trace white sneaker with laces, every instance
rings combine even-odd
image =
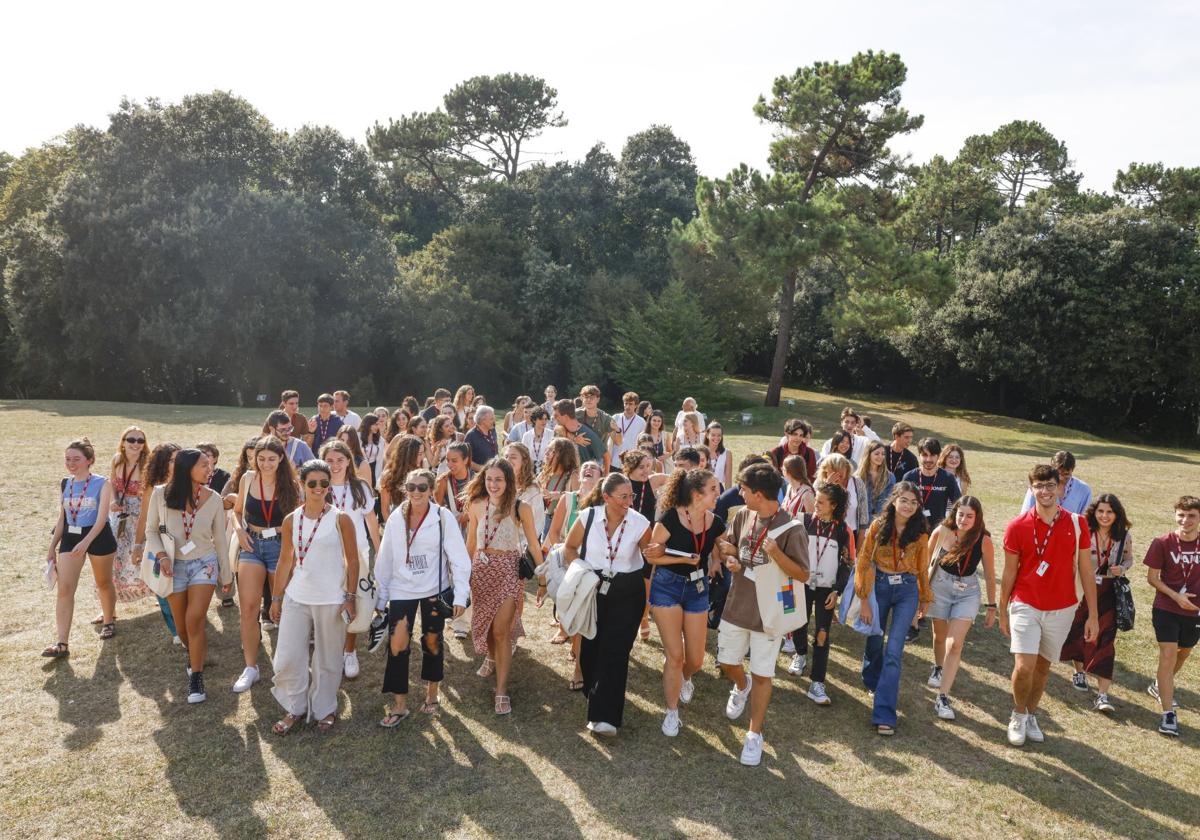
[[[740,764],[747,766],[757,766],[761,763],[763,747],[763,739],[761,734],[748,731],[746,735],[742,752],[740,758]]]
[[[360,671],[359,663],[356,651],[344,653],[344,674],[347,679],[354,679],[359,675]]]
[[[751,682],[748,677],[745,690],[740,690],[734,685],[731,689],[725,710],[725,713],[728,719],[733,720],[738,719],[745,709],[752,687]]]
[[[586,728],[595,735],[606,736],[613,736],[617,734],[617,728],[611,724],[606,722],[593,722],[589,721]]]
[[[789,665],[787,670],[790,675],[798,676],[802,674],[806,665],[806,655],[796,654]]]
[[[1029,713],[1027,718],[1026,727],[1026,735],[1029,740],[1038,743],[1044,742],[1045,737],[1037,721],[1036,717],[1033,713]]]
[[[1115,708],[1110,699],[1107,693],[1099,693],[1094,701],[1094,706],[1095,710],[1105,713],[1110,713],[1115,711]]]
[[[1147,693],[1156,700],[1161,700],[1157,679],[1147,687]],[[1174,710],[1179,708],[1179,704],[1177,700],[1173,698],[1172,706]]]
[[[695,687],[692,679],[684,679],[681,685],[679,700],[682,704],[690,703],[694,695]]]
[[[235,693],[242,693],[249,690],[260,678],[259,668],[252,666],[246,666],[239,677],[233,685],[232,690]]]
[[[1013,711],[1007,729],[1007,734],[1008,742],[1014,746],[1023,746],[1026,740],[1027,734],[1027,720],[1029,715]]]
[[[935,712],[940,719],[947,720],[955,720],[956,716],[950,704],[949,698],[944,693],[939,693],[934,703]]]
[[[1076,671],[1072,678],[1072,687],[1076,690],[1084,692],[1088,691],[1089,689],[1087,678],[1084,672]]]
[[[180,636],[174,635],[172,640],[174,645],[178,646],[182,645],[182,641]]]
[[[796,653],[796,647],[793,638],[789,636],[783,642],[781,650],[782,653],[791,655]]]
[[[665,736],[670,737],[675,737],[679,734],[681,727],[681,718],[678,710],[667,710],[662,725],[662,731]]]
[[[827,695],[824,682],[814,681],[810,685],[806,694],[808,698],[818,705],[826,706],[831,704],[831,700]]]
[[[930,675],[927,681],[927,686],[934,688],[941,688],[942,674],[943,670],[942,666],[933,665],[931,669]]]

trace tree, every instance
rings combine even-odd
[[[1118,170],[1113,187],[1115,192],[1131,205],[1163,218],[1169,218],[1181,226],[1195,228],[1200,217],[1200,167],[1187,167],[1167,168],[1160,162],[1150,164],[1130,163],[1128,170]]]
[[[614,333],[614,372],[616,381],[624,388],[637,390],[643,397],[656,402],[672,400],[687,392],[703,404],[722,403],[727,397],[720,383],[725,361],[715,322],[706,315],[696,300],[679,280],[673,280],[658,296],[643,307],[632,307],[617,324]]]
[[[956,244],[972,241],[1000,218],[1001,202],[990,178],[959,160],[951,162],[936,154],[929,162],[915,169],[903,192],[901,217],[897,224],[897,234],[915,251],[930,250],[938,260],[947,256]]]
[[[775,80],[770,100],[760,96],[754,112],[778,129],[769,154],[775,173],[766,177],[742,165],[724,180],[699,182],[696,203],[712,232],[731,243],[745,264],[778,287],[776,341],[765,405],[778,405],[788,354],[797,286],[802,272],[820,254],[840,245],[845,239],[832,202],[823,195],[841,181],[887,177],[896,165],[886,144],[896,135],[914,131],[924,119],[910,116],[900,105],[900,89],[907,72],[898,55],[871,52],[856,54],[848,64],[819,62]]]
[[[1035,121],[1017,120],[1004,125],[989,135],[975,135],[967,138],[958,158],[995,182],[995,187],[1008,215],[1012,215],[1032,191],[1067,182],[1079,183],[1081,175],[1069,171],[1070,161],[1065,143],[1058,140],[1040,123]]]

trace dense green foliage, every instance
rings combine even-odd
[[[319,125],[282,133],[246,101],[224,91],[192,96],[174,104],[122,102],[104,129],[80,127],[18,156],[0,154],[1,381],[7,392],[35,396],[244,403],[291,386],[307,393],[346,385],[361,402],[470,381],[497,401],[553,383],[564,393],[587,383],[667,398],[684,391],[715,400],[720,373],[736,372],[769,378],[767,402],[776,401],[782,381],[929,397],[1103,429],[1194,439],[1200,420],[1200,393],[1187,372],[1200,272],[1195,231],[1200,214],[1200,169],[1135,161],[1116,175],[1110,194],[1082,190],[1066,144],[1040,122],[1021,119],[967,139],[959,151],[915,166],[891,153],[889,141],[923,125],[900,105],[906,67],[897,55],[868,51],[843,62],[818,62],[777,78],[752,111],[776,130],[763,171],[743,165],[722,176],[701,176],[686,141],[661,124],[628,137],[618,155],[598,144],[579,161],[547,161],[537,145],[568,119],[548,81],[516,72],[470,78],[453,88],[435,108],[375,123],[361,143]]]

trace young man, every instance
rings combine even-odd
[[[346,390],[336,390],[333,395],[334,404],[333,406],[334,412],[341,421],[343,426],[347,426],[353,429],[358,429],[361,423],[361,419],[360,415],[349,409],[350,395]]]
[[[1148,583],[1157,591],[1152,609],[1152,621],[1159,650],[1157,678],[1147,691],[1160,702],[1162,714],[1158,732],[1176,738],[1179,730],[1174,700],[1175,677],[1189,657],[1200,637],[1200,498],[1184,495],[1175,504],[1176,529],[1172,533],[1152,540],[1143,562],[1148,568]]]
[[[612,471],[619,471],[621,467],[621,457],[625,452],[637,448],[637,439],[646,429],[645,419],[637,415],[637,408],[640,401],[639,395],[633,392],[627,392],[622,396],[623,413],[613,418],[616,427],[616,433],[613,437],[613,442],[609,448]]]
[[[716,629],[719,625],[732,580],[732,575],[728,568],[722,568],[722,574],[714,578],[714,586],[710,588],[709,629]],[[731,520],[731,514],[735,514],[746,504],[736,480],[731,487],[727,489],[719,496],[713,512],[728,524]],[[763,464],[770,465],[770,461],[763,455],[751,454],[743,458],[737,467],[738,475],[753,464]]]
[[[883,442],[877,433],[872,429],[872,418],[868,415],[862,415],[859,422],[859,429],[858,433],[871,440]]]
[[[806,421],[798,418],[793,418],[786,421],[784,428],[784,441],[778,446],[769,452],[769,458],[776,469],[781,471],[784,459],[789,455],[798,455],[804,458],[807,468],[810,482],[816,480],[817,460],[816,454],[809,445],[813,427]]]
[[[593,427],[585,424],[577,418],[576,408],[573,401],[564,399],[554,403],[554,422],[564,428],[568,436],[576,445],[581,464],[590,460],[603,464],[606,460],[607,454],[602,438]]]
[[[809,574],[808,536],[801,522],[782,530],[794,520],[777,502],[784,479],[779,472],[768,464],[753,464],[740,472],[737,479],[746,507],[736,514],[718,548],[733,576],[732,583],[718,631],[718,662],[722,671],[733,683],[726,709],[726,716],[732,720],[739,719],[749,699],[751,709],[749,726],[740,759],[743,765],[756,766],[761,762],[763,744],[762,731],[782,638],[771,638],[764,633],[758,606],[754,569],[772,561],[797,581],[807,581]],[[743,663],[749,651],[751,677],[748,682]]]
[[[547,414],[541,406],[534,406],[529,413],[529,427],[522,436],[520,441],[529,450],[533,463],[535,475],[541,471],[549,447],[554,438],[554,433]]]
[[[334,414],[334,397],[329,394],[321,394],[317,401],[318,415],[310,419],[308,423],[308,429],[312,436],[312,448],[313,452],[319,452],[323,443],[327,440],[336,438],[336,434],[342,425],[342,419]]]
[[[1077,461],[1069,451],[1057,451],[1052,457],[1050,463],[1058,471],[1060,478],[1060,504],[1064,509],[1079,515],[1084,515],[1091,502],[1091,490],[1089,485],[1073,476]],[[1023,513],[1034,507],[1034,494],[1028,490],[1021,508]]]
[[[1078,605],[1078,588],[1081,583],[1088,611],[1083,637],[1090,642],[1098,635],[1096,588],[1090,550],[1092,537],[1085,519],[1061,508],[1058,472],[1052,465],[1038,465],[1029,472],[1029,485],[1035,499],[1035,507],[1011,521],[1005,529],[1003,543],[1005,555],[999,606],[1001,631],[1011,638],[1010,651],[1016,656],[1011,680],[1014,707],[1007,731],[1008,743],[1019,747],[1028,739],[1040,743],[1045,739],[1035,716],[1052,663],[1058,662]]]
[[[850,456],[856,464],[861,462],[869,439],[861,435],[859,427],[861,419],[859,414],[851,408],[847,407],[842,410],[840,421],[841,430],[851,435],[852,445]],[[820,454],[823,458],[830,453],[832,446],[832,437],[823,444]]]
[[[477,471],[482,470],[487,463],[498,454],[498,446],[495,425],[495,417],[494,410],[489,406],[484,405],[475,409],[474,418],[474,426],[466,434],[463,441],[470,446],[472,468]]]
[[[944,469],[937,466],[938,457],[943,449],[939,440],[931,437],[922,439],[918,445],[919,457],[919,467],[904,474],[902,479],[918,486],[918,494],[929,533],[945,519],[947,509],[962,495],[955,477]]]
[[[268,433],[274,435],[284,444],[288,457],[296,467],[315,457],[310,447],[302,440],[293,436],[294,427],[288,415],[282,410],[271,412],[267,419]]]
[[[601,394],[600,389],[593,385],[588,385],[581,388],[580,395],[583,404],[581,408],[576,409],[575,416],[579,422],[593,429],[601,439],[604,449],[602,456],[599,460],[603,465],[605,473],[609,472],[611,465],[611,456],[608,448],[609,440],[613,443],[620,443],[620,437],[612,417],[598,407]]]
[[[434,402],[420,413],[430,424],[436,418],[445,404],[450,401],[452,396],[450,392],[443,388],[437,388],[433,395]]]
[[[464,536],[469,519],[466,505],[458,499],[465,491],[474,474],[471,468],[471,447],[464,442],[459,441],[448,445],[446,457],[447,471],[437,478],[434,489],[434,500],[437,504],[448,508],[455,517]],[[450,623],[456,639],[465,639],[470,629],[471,621],[471,607],[469,603],[465,612]]]
[[[298,409],[300,398],[299,392],[294,390],[285,390],[281,394],[279,410],[284,411],[292,422],[295,436],[302,440],[307,441],[306,433],[308,426],[308,420]],[[264,423],[262,434],[271,434],[271,430],[268,424]]]
[[[914,431],[911,426],[903,422],[896,422],[892,428],[892,442],[885,451],[887,468],[895,477],[897,481],[901,481],[905,475],[919,466],[918,460],[910,448],[914,435]]]

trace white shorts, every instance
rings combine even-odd
[[[1010,652],[1022,654],[1036,654],[1052,662],[1058,662],[1063,645],[1069,633],[1078,605],[1055,610],[1043,611],[1021,602],[1014,601],[1009,603]]]
[[[724,665],[742,665],[748,650],[750,654],[750,671],[753,675],[769,679],[774,679],[777,661],[783,637],[772,639],[762,632],[748,630],[734,625],[723,619],[719,624],[717,662]]]

